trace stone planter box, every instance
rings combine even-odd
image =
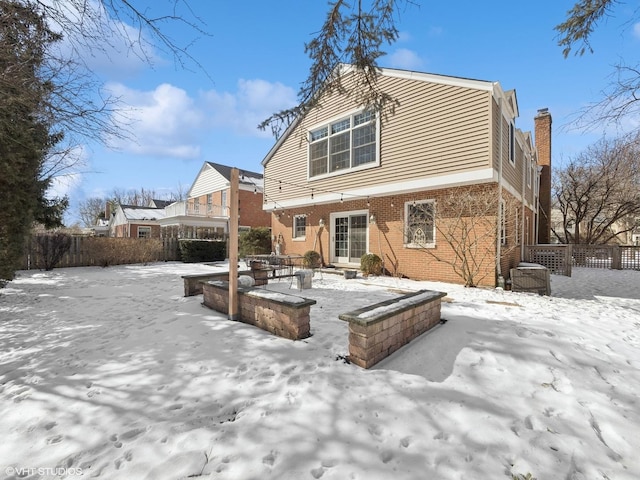
[[[447,294],[442,292],[423,290],[402,296],[339,315],[340,319],[349,322],[349,360],[359,366],[365,368],[371,367],[420,335],[440,323],[441,299]]]
[[[202,287],[202,283],[211,280],[220,280],[229,281],[229,271],[221,271],[221,272],[202,274],[190,274],[182,276],[184,283],[184,297],[198,295],[203,293]],[[238,270],[238,276],[243,275],[251,275],[254,273],[249,270]]]
[[[281,337],[296,340],[310,337],[310,308],[317,301],[297,296],[279,293],[259,288],[253,287],[249,288],[238,288],[238,321],[253,325]],[[204,305],[222,313],[228,314],[229,308],[229,284],[225,281],[210,281],[203,284],[203,291]]]

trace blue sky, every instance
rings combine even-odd
[[[56,184],[56,193],[68,193],[72,204],[66,222],[76,221],[78,202],[90,197],[104,197],[114,190],[146,189],[162,194],[190,187],[205,160],[261,172],[261,161],[275,142],[270,133],[257,130],[257,124],[275,111],[294,105],[300,84],[306,79],[310,62],[303,47],[321,27],[329,5],[323,0],[281,0],[274,2],[247,0],[239,2],[191,0],[191,7],[211,36],[203,36],[182,27],[168,25],[168,32],[181,46],[194,42],[189,51],[206,72],[191,64],[189,70],[178,67],[166,53],[159,50],[149,52],[155,60],[153,68],[123,51],[89,59],[92,67],[104,83],[104,87],[120,97],[133,121],[130,128],[136,141],[116,142],[112,150],[97,144],[87,144],[83,151],[84,166]],[[564,59],[553,28],[564,19],[574,0],[544,0],[537,2],[515,2],[507,0],[442,2],[415,0],[399,13],[400,40],[385,48],[387,55],[380,60],[380,66],[500,82],[504,90],[516,89],[520,112],[515,126],[525,131],[533,131],[533,119],[538,109],[548,107],[553,119],[552,153],[554,164],[560,164],[602,136],[604,131],[585,132],[571,128],[571,121],[582,107],[599,99],[601,91],[612,81],[613,65],[621,60],[635,65],[640,44],[640,24],[634,24],[634,14],[640,6],[636,0],[616,7],[612,16],[601,22],[591,40],[595,53]]]

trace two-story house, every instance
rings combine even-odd
[[[455,247],[442,232],[439,222],[453,223],[457,219],[441,217],[438,207],[451,197],[466,192],[472,195],[494,196],[496,207],[489,213],[478,210],[477,214],[492,220],[483,241],[493,237],[489,246],[494,258],[487,263],[481,284],[494,286],[499,274],[505,274],[520,260],[524,245],[535,243],[538,207],[539,173],[537,154],[531,134],[515,128],[519,112],[515,91],[504,91],[499,83],[392,69],[381,69],[378,87],[399,101],[394,114],[384,117],[363,109],[352,99],[332,92],[320,98],[320,104],[290,125],[264,159],[264,209],[272,214],[271,223],[275,250],[292,255],[314,250],[320,253],[324,264],[357,268],[364,253],[375,253],[382,258],[388,273],[409,278],[455,282],[462,281],[451,266],[456,256]],[[345,65],[343,81],[347,83],[355,71]]]
[[[211,162],[205,162],[201,168],[187,194],[187,200],[168,205],[164,208],[165,214],[163,218],[159,220],[163,237],[184,238],[221,238],[229,233],[229,203],[231,172],[231,167]],[[271,218],[269,213],[263,210],[263,175],[245,170],[240,172],[239,187],[239,222],[240,230],[258,227],[270,227]]]

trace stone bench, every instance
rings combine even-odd
[[[340,319],[349,322],[349,360],[362,368],[370,368],[412,340],[440,323],[441,299],[447,294],[442,292],[423,290],[381,302],[339,315]]]
[[[220,280],[229,281],[229,271],[221,271],[223,272],[193,274],[183,275],[182,277],[184,281],[184,297],[198,295],[203,293],[202,287],[202,283],[211,280]],[[252,275],[253,272],[249,270],[238,271],[238,276],[243,275]]]
[[[317,301],[297,296],[251,287],[238,287],[238,320],[255,326],[278,336],[294,340],[306,338],[310,336],[310,308]],[[229,285],[228,281],[213,280],[202,283],[204,305],[222,313],[229,314]]]

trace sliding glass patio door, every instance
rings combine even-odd
[[[332,228],[332,255],[331,262],[336,263],[359,263],[362,255],[367,253],[368,237],[368,212],[358,211],[360,212],[344,212],[332,214],[331,226]]]

